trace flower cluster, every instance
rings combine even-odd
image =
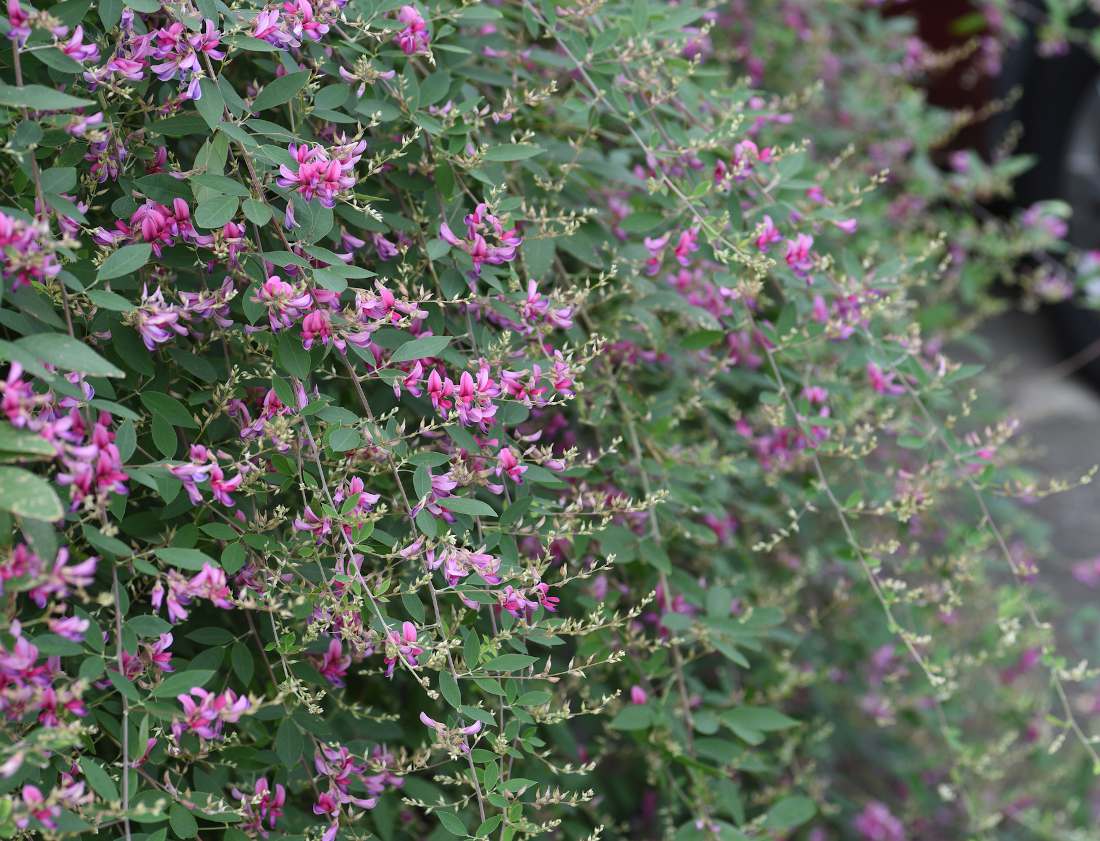
[[[498,217],[491,213],[486,203],[479,203],[473,212],[465,216],[466,237],[462,239],[455,235],[447,223],[442,223],[439,228],[439,237],[452,246],[460,249],[468,255],[473,265],[472,278],[480,277],[482,264],[500,265],[514,259],[522,240],[516,227],[505,230],[503,224]]]
[[[993,155],[941,146],[966,120],[939,112],[915,86],[925,73],[994,66],[1019,23],[990,3],[966,21],[975,47],[941,52],[920,41],[905,9],[811,0],[592,4],[346,4],[341,0],[281,0],[256,4],[60,4],[44,11],[8,0],[6,190],[0,237],[0,697],[0,836],[70,837],[105,828],[122,837],[344,838],[669,836],[688,841],[754,836],[882,841],[1036,831],[1072,838],[1094,825],[1093,729],[1100,714],[1094,671],[1062,667],[1064,639],[1089,637],[1089,617],[1056,636],[1031,513],[1012,505],[1049,489],[1014,464],[1016,424],[988,415],[986,374],[951,357],[1002,279],[1017,282],[1029,304],[1095,293],[1100,257],[1072,254],[1067,208],[1045,201],[993,219],[984,209],[1027,165],[1004,142]],[[1095,42],[1053,17],[1041,29],[1048,47]],[[1085,587],[1100,583],[1100,564],[1084,561],[1073,573]],[[874,755],[876,775],[852,773]]]

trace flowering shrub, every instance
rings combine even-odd
[[[719,9],[649,2],[403,5],[369,0],[240,4],[69,0],[45,10],[8,0],[10,52],[0,102],[9,118],[4,192],[0,505],[4,517],[0,833],[173,838],[767,838],[1029,837],[1092,825],[1092,749],[1079,685],[1091,675],[1060,660],[1032,589],[1031,526],[1005,499],[1044,491],[1014,465],[1013,424],[978,421],[977,366],[955,362],[944,349],[995,305],[986,293],[1026,256],[1054,249],[1065,230],[1061,206],[1040,204],[1007,221],[973,216],[977,201],[1006,194],[1023,161],[956,151],[942,171],[932,163],[962,122],[926,105],[916,83],[943,63],[911,38],[911,22],[845,3],[738,1]],[[1073,293],[1069,268],[1024,280],[1036,300]],[[1011,28],[991,13],[982,47],[991,59]]]

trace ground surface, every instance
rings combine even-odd
[[[1041,476],[1074,479],[1100,462],[1100,394],[1085,384],[1054,369],[1059,361],[1051,342],[1049,328],[1041,319],[1011,312],[988,323],[981,332],[992,348],[991,364],[997,372],[1003,399],[1010,415],[1021,420],[1022,432],[1035,450],[1028,460]],[[1090,589],[1073,578],[1072,568],[1075,563],[1100,557],[1100,476],[1091,484],[1041,500],[1032,509],[1051,526],[1051,553],[1038,559],[1042,580],[1060,594],[1069,607],[1078,608],[1094,605],[1100,607],[1100,589]]]

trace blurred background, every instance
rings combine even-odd
[[[1039,4],[1022,0],[1017,8],[1028,29],[1016,48],[1004,57],[996,79],[967,71],[967,62],[929,81],[929,99],[949,109],[979,111],[994,105],[998,111],[991,120],[978,122],[959,135],[958,144],[982,149],[987,157],[1008,146],[1033,157],[1035,166],[1019,177],[1014,208],[990,206],[990,213],[1003,213],[1051,200],[1064,201],[1072,211],[1064,238],[1075,247],[1100,254],[1100,69],[1084,44],[1069,43],[1056,50],[1039,47]],[[1030,313],[1015,307],[984,325],[976,339],[984,348],[984,362],[991,364],[1010,415],[1018,419],[1032,450],[1027,461],[1042,476],[1074,481],[1100,461],[1100,311],[1067,302],[1044,305]],[[1038,575],[1061,595],[1068,610],[1060,631],[1080,654],[1094,642],[1100,623],[1100,479],[1067,492],[1033,502],[1034,512],[1049,526],[1050,555],[1034,559]],[[907,10],[917,12],[920,38],[937,51],[957,50],[987,19],[970,0],[916,0]],[[1088,10],[1076,22],[1095,31],[1100,15]],[[967,60],[971,65],[983,59],[977,52]]]

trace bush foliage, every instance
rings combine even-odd
[[[1007,150],[945,154],[958,130],[984,118],[931,108],[918,83],[967,59],[972,72],[992,71],[1018,27],[992,4],[959,55],[936,55],[913,37],[913,21],[853,2],[516,2],[406,5],[368,0],[256,3],[67,0],[44,10],[9,0],[0,105],[7,117],[2,214],[0,508],[5,525],[0,703],[0,833],[126,838],[500,838],[1064,838],[1091,823],[1093,749],[1077,698],[1089,673],[1058,658],[1027,548],[1037,533],[1011,500],[1048,491],[1016,467],[1015,428],[979,399],[981,368],[948,354],[993,309],[993,283],[1020,276],[1020,258],[1060,249],[1065,210],[1054,203],[995,220],[978,203],[1006,196],[1026,163]],[[1021,277],[1029,301],[1066,297],[1094,263],[1036,259]],[[1050,45],[1072,37],[1061,3],[1044,34]]]

